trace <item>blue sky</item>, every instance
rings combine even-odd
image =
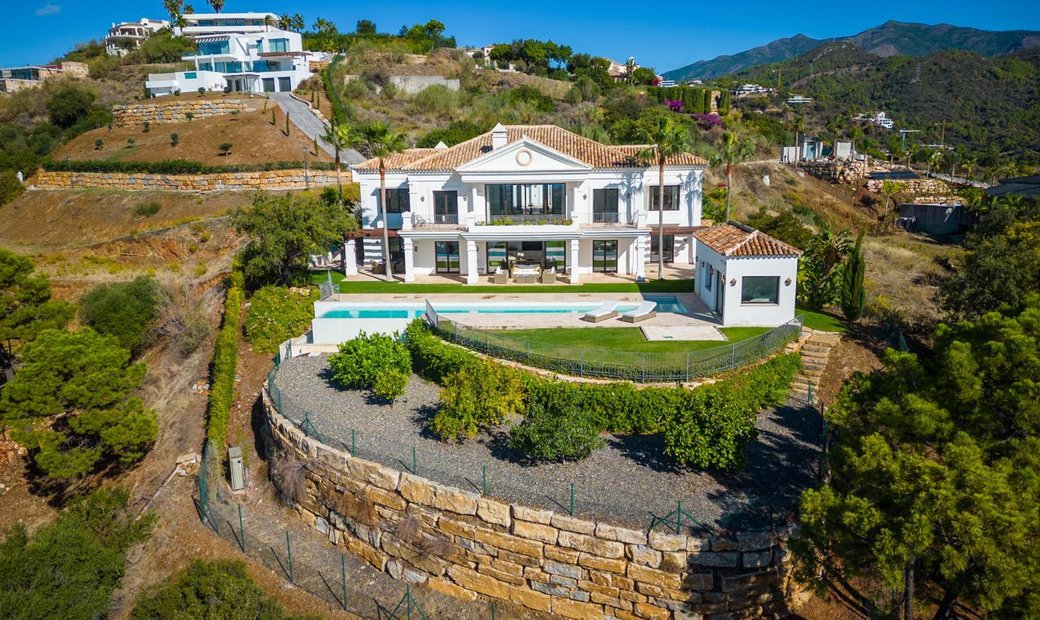
[[[938,0],[864,4],[814,4],[821,10],[805,11],[800,3],[748,0],[709,5],[692,2],[648,2],[540,0],[497,2],[399,0],[367,3],[318,0],[227,0],[224,11],[269,10],[276,13],[301,12],[310,25],[317,16],[334,20],[342,30],[352,30],[357,18],[373,19],[381,30],[396,31],[400,26],[436,18],[465,46],[507,41],[516,38],[551,38],[579,50],[620,60],[634,55],[640,63],[664,71],[698,60],[736,52],[799,33],[819,38],[854,34],[888,20],[951,24],[994,30],[1027,29],[1040,30],[1040,2],[1025,0],[990,0],[981,11],[978,1]],[[0,66],[49,62],[79,41],[102,37],[111,22],[147,17],[163,18],[162,0],[8,0],[0,27]],[[192,0],[197,13],[209,10],[203,0]],[[823,10],[827,6],[844,10]]]

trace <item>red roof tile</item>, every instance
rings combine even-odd
[[[802,251],[762,232],[742,225],[731,223],[726,223],[703,229],[694,233],[694,237],[700,242],[722,255],[727,256],[748,257],[752,256],[795,257],[802,255]]]

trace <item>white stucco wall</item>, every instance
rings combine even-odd
[[[711,310],[715,308],[717,278],[708,291],[705,275],[705,264],[724,274],[724,296],[722,318],[724,326],[778,326],[791,320],[795,317],[798,259],[793,257],[724,257],[702,243],[696,242],[696,292]],[[779,278],[778,304],[741,303],[743,278],[750,276],[774,276]]]

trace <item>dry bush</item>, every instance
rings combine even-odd
[[[448,556],[453,551],[453,545],[452,541],[446,538],[438,536],[429,536],[420,541],[416,546],[419,551],[425,555],[429,556],[444,557]]]
[[[394,526],[394,535],[404,542],[414,547],[418,547],[422,540],[422,523],[415,515],[407,514]]]
[[[298,503],[306,489],[307,462],[302,461],[281,455],[277,455],[274,460],[271,467],[271,476],[284,497],[293,503]]]
[[[177,348],[183,356],[188,356],[207,340],[211,332],[206,313],[207,303],[206,296],[198,294],[189,279],[170,277],[163,280],[160,287],[160,297],[161,307],[158,332],[163,336],[177,342]]]

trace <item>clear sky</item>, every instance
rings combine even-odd
[[[372,2],[313,0],[227,0],[224,12],[259,11],[302,13],[310,26],[317,16],[332,20],[344,31],[352,30],[357,19],[372,19],[382,31],[396,31],[400,26],[439,18],[462,45],[479,45],[521,38],[550,38],[577,50],[622,60],[633,55],[640,64],[664,71],[698,60],[734,53],[783,37],[801,33],[816,38],[851,35],[891,19],[910,22],[954,24],[991,30],[1040,29],[1040,3],[1035,0],[991,0],[983,4],[973,0],[915,0],[875,3],[819,3],[779,2],[773,0],[703,3],[685,1],[667,2],[528,0],[504,2],[387,0]],[[111,22],[166,17],[161,0],[2,0],[4,18],[0,22],[0,66],[49,62],[77,42],[103,37]],[[190,0],[197,12],[208,12],[205,0]]]

